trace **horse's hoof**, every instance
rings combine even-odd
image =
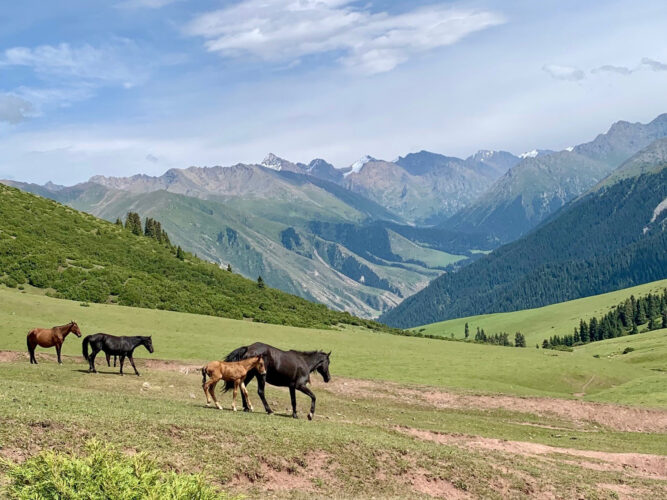
[[[313,414],[311,413],[310,412],[307,416],[308,420],[312,420],[313,418]]]
[[[296,413],[295,412],[292,416],[292,418],[297,419],[298,419],[298,417]]]
[[[235,407],[233,407],[233,411],[236,412],[237,412],[237,408]]]

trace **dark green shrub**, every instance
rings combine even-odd
[[[94,500],[111,499],[135,500],[146,499],[189,499],[208,500],[230,498],[205,482],[202,476],[163,471],[150,459],[144,453],[129,457],[112,448],[93,439],[86,444],[86,452],[83,456],[49,451],[45,451],[21,464],[4,461],[9,482],[5,487],[2,497],[14,499],[89,499]]]

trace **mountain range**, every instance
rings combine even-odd
[[[567,205],[529,234],[496,250],[455,273],[446,273],[432,282],[427,288],[403,301],[400,305],[381,316],[381,321],[396,327],[410,327],[458,317],[531,308],[606,292],[667,277],[667,139],[659,139],[625,162],[600,183]]]
[[[445,280],[462,272],[468,264],[486,260],[485,254],[532,231],[604,181],[609,185],[652,167],[659,148],[626,160],[650,144],[667,136],[667,115],[661,115],[648,124],[619,122],[590,142],[559,151],[538,149],[517,155],[502,151],[481,150],[465,159],[420,150],[387,162],[367,155],[346,168],[337,168],[321,158],[306,163],[292,162],[270,153],[260,164],[172,169],[159,176],[139,175],[128,177],[93,176],[89,181],[72,186],[39,185],[10,181],[4,182],[109,220],[122,219],[129,210],[159,220],[176,244],[224,267],[228,265],[252,280],[261,275],[270,286],[365,317],[393,318],[390,310],[443,274]]]

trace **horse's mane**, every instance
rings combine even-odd
[[[303,355],[326,354],[325,352],[321,350],[305,351],[292,350],[292,352],[294,352]]]

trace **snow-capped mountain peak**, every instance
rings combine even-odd
[[[282,170],[284,160],[278,157],[274,153],[269,153],[262,162],[261,166],[278,171]]]
[[[349,171],[345,172],[344,176],[346,177],[353,173],[358,173],[363,167],[367,163],[376,159],[368,155],[364,156],[352,164]]]
[[[525,152],[520,154],[519,157],[523,159],[528,158],[534,158],[538,156],[539,154],[538,150],[534,149],[533,150]]]

